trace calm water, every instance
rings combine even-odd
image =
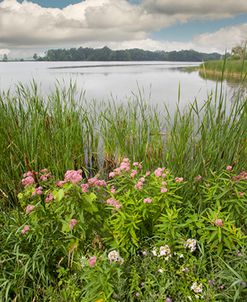
[[[0,91],[14,89],[16,84],[20,81],[27,86],[33,78],[38,84],[43,94],[47,94],[53,89],[58,81],[63,87],[69,85],[70,81],[76,82],[78,90],[85,91],[85,95],[87,99],[107,100],[113,98],[118,101],[125,102],[135,95],[141,90],[143,96],[154,104],[160,104],[164,102],[173,109],[178,100],[179,88],[180,86],[180,106],[183,106],[197,98],[202,104],[210,92],[215,91],[216,81],[202,79],[197,72],[188,73],[183,71],[181,67],[198,65],[200,63],[162,62],[12,62],[4,63],[0,61]],[[228,95],[233,93],[233,88],[224,82],[224,90]]]

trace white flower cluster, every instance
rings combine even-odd
[[[196,249],[197,241],[194,239],[188,239],[185,244],[185,248],[189,248],[191,252],[194,252]]]
[[[168,245],[164,245],[166,246],[162,246],[161,245],[160,250],[159,256],[165,256],[165,260],[168,260],[171,256],[171,251]]]
[[[152,254],[155,256],[159,256],[160,257],[165,256],[165,260],[168,260],[171,256],[171,251],[168,245],[164,245],[166,246],[160,246],[159,252],[158,249],[156,247],[152,250]]]
[[[203,285],[200,283],[194,282],[191,287],[191,289],[194,293],[199,294],[197,293],[202,293],[203,289]]]
[[[110,261],[110,263],[115,262],[120,262],[122,264],[124,261],[125,260],[121,257],[120,257],[119,253],[115,250],[114,250],[110,252],[109,251],[108,258]]]

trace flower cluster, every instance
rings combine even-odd
[[[54,200],[54,197],[52,193],[49,193],[47,197],[45,198],[45,202],[48,203]]]
[[[130,171],[131,168],[130,161],[128,158],[124,158],[120,164],[121,165],[117,168],[113,170],[115,171],[109,173],[109,177],[112,178],[118,175],[121,175],[122,171],[126,171],[126,172]]]
[[[194,252],[196,249],[197,241],[194,239],[188,239],[185,244],[185,248],[191,249],[189,250],[192,252]]]
[[[29,231],[30,231],[30,227],[27,225],[25,225],[21,232],[22,236],[23,235]]]
[[[203,285],[200,283],[194,282],[191,287],[191,289],[193,292],[199,294],[197,293],[202,293],[203,289]]]
[[[171,251],[168,245],[164,245],[166,246],[160,246],[160,251],[159,256],[165,256],[165,260],[168,260],[171,256]]]
[[[125,260],[121,257],[120,256],[118,251],[114,250],[108,253],[108,258],[111,264],[113,262],[118,262],[122,264],[124,261]]]
[[[152,203],[152,199],[150,198],[145,198],[144,201],[144,203]]]
[[[78,222],[76,219],[71,219],[70,222],[69,226],[71,230],[73,229]]]
[[[170,248],[168,245],[164,245],[166,246],[160,246],[159,251],[158,251],[157,247],[154,247],[152,251],[152,253],[154,256],[163,257],[165,256],[165,260],[167,260],[172,256]]]
[[[142,190],[145,179],[144,177],[141,177],[138,181],[135,186],[136,189],[141,190]]]
[[[41,173],[40,180],[42,181],[46,181],[53,176],[52,175],[48,170],[49,169],[43,169],[39,172]]]
[[[242,171],[241,173],[240,171],[240,174],[236,176],[235,176],[232,178],[236,181],[244,180],[247,180],[247,172],[246,171]]]
[[[184,181],[183,177],[175,177],[175,181],[176,183],[180,183]]]
[[[107,204],[112,206],[116,208],[116,209],[120,209],[121,207],[121,206],[120,202],[114,199],[114,198],[110,198],[106,200],[106,202]]]
[[[82,180],[82,175],[81,177],[82,171],[83,170],[69,170],[65,173],[64,180],[66,182],[71,182],[72,184],[76,184]]]
[[[163,173],[165,169],[166,168],[159,168],[161,167],[157,168],[154,172],[154,175],[157,177],[161,177],[161,176],[165,177],[165,173],[164,175]]]
[[[23,178],[21,182],[22,182],[22,185],[26,187],[31,185],[35,183],[34,174],[32,171],[29,171],[23,175]]]
[[[27,205],[25,212],[26,210],[26,214],[28,214],[32,212],[34,210],[35,206],[33,205]]]
[[[35,189],[32,194],[32,196],[38,195],[42,195],[43,193],[43,188],[40,186],[36,188]]]

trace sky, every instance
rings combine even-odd
[[[140,48],[150,50],[162,50],[169,51],[173,50],[190,49],[205,52],[221,52],[230,51],[232,47],[242,44],[247,40],[247,0],[108,0],[23,0],[0,0],[0,57],[6,54],[12,58],[30,58],[35,53],[42,55],[47,50],[53,48],[92,47],[97,48],[105,46],[116,49]]]

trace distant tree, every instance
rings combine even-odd
[[[46,52],[44,57],[39,57],[38,60],[41,61],[170,61],[204,61],[209,60],[220,59],[220,54],[214,53],[210,54],[202,53],[197,52],[193,50],[185,50],[168,52],[162,51],[148,51],[141,49],[112,50],[106,46],[105,47],[96,49],[90,48],[83,48],[81,47],[77,49],[76,48],[64,49],[51,49]]]
[[[37,53],[34,53],[33,58],[36,62],[38,59]]]
[[[246,46],[247,42],[244,42],[240,45],[238,45],[232,48],[231,53],[232,59],[241,59],[239,60],[246,58]]]
[[[7,62],[8,60],[7,54],[4,54],[3,57],[3,62]]]

